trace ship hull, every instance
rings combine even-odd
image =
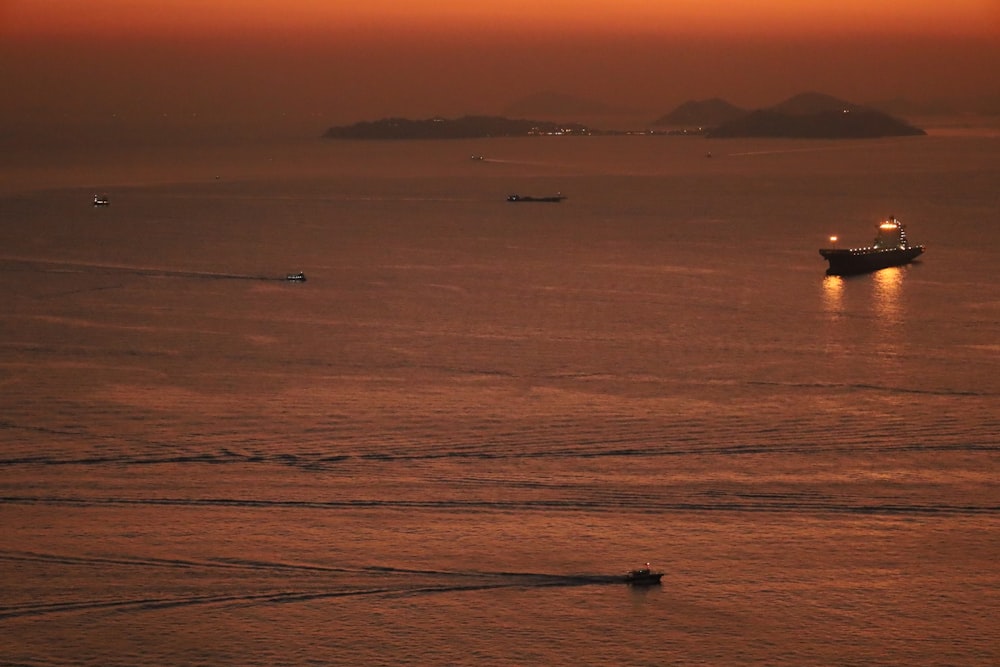
[[[849,275],[867,273],[890,267],[907,264],[924,252],[924,246],[910,246],[902,248],[877,249],[873,248],[853,249],[820,249],[820,254],[829,262],[828,275]]]

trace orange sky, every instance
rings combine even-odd
[[[544,0],[506,0],[497,3],[480,0],[364,0],[356,2],[341,0],[159,0],[150,3],[127,0],[0,0],[4,32],[34,34],[58,33],[205,32],[239,29],[262,30],[279,29],[340,28],[359,25],[474,26],[531,25],[534,21],[555,29],[587,29],[597,31],[687,31],[705,34],[730,34],[745,31],[788,32],[869,31],[1000,35],[1000,3],[996,0],[697,0]]]
[[[543,90],[562,92],[661,116],[682,101],[718,96],[745,107],[774,103],[803,90],[818,90],[858,102],[904,97],[916,101],[947,99],[966,106],[1000,98],[1000,0],[503,0],[155,0],[0,0],[0,121],[48,118],[167,115],[237,120],[269,117],[311,118],[319,125],[397,115],[496,113],[519,98]]]

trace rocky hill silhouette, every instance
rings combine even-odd
[[[887,113],[871,107],[852,103],[821,93],[805,92],[770,107],[747,112],[719,98],[684,103],[654,123],[698,128],[696,132],[682,131],[639,132],[643,134],[703,134],[709,137],[860,138],[924,135],[925,131]],[[554,135],[611,135],[632,133],[620,130],[598,130],[582,123],[493,116],[464,116],[450,119],[438,117],[427,119],[388,118],[329,128],[323,137],[334,139],[452,139]],[[555,111],[565,100],[552,98],[550,110]]]
[[[690,128],[713,127],[736,119],[746,114],[748,111],[719,98],[713,98],[708,100],[698,101],[688,101],[680,105],[669,113],[652,122],[653,126],[681,126]]]
[[[711,128],[707,133],[709,138],[733,137],[822,138],[872,138],[890,136],[904,136],[925,135],[925,131],[878,110],[844,101],[828,95],[807,91],[771,107],[755,110]]]

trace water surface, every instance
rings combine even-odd
[[[971,135],[863,142],[707,140],[687,137],[564,138],[457,142],[303,142],[68,153],[8,168],[0,207],[0,526],[0,662],[25,665],[568,664],[994,664],[1000,659],[997,605],[1000,288],[995,277],[1000,139]],[[850,278],[826,277],[818,249],[829,235],[865,243],[883,215],[897,215],[927,253],[913,265]],[[646,560],[667,573],[660,587],[630,590],[616,577]],[[507,204],[511,193],[568,195],[562,204]],[[91,207],[94,192],[108,193],[112,206]],[[283,276],[301,269],[309,281],[289,284]]]

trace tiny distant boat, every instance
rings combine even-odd
[[[632,570],[626,573],[623,580],[630,585],[655,585],[659,584],[664,573],[652,571],[648,562],[644,567]]]
[[[536,202],[557,203],[562,201],[568,197],[559,193],[558,194],[547,196],[530,196],[515,194],[508,195],[507,200],[509,202]]]
[[[485,156],[481,155],[475,155],[475,154],[470,156],[470,159],[474,161],[483,161],[485,160]]]
[[[286,279],[287,281],[298,282],[306,282],[306,275],[302,272],[295,273],[287,274]]]
[[[110,202],[109,198],[105,195],[94,195],[93,202],[93,206],[109,206]]]
[[[878,225],[877,235],[872,245],[859,248],[820,248],[819,253],[829,262],[828,275],[849,275],[867,273],[890,267],[899,266],[909,263],[925,251],[924,245],[910,245],[903,224],[892,215]],[[837,237],[831,237],[831,242],[836,242]]]

